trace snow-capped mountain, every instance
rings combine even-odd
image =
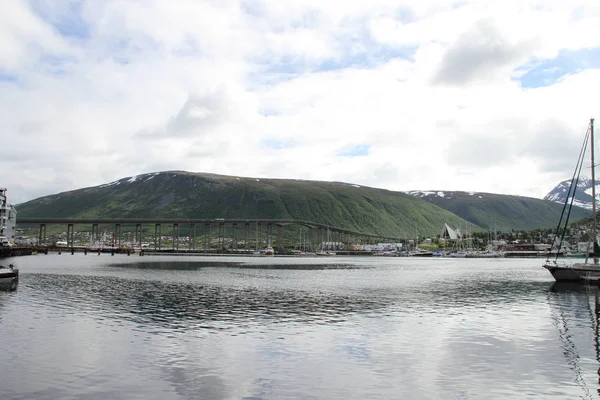
[[[588,209],[592,209],[592,179],[581,177],[578,182],[573,202],[574,205]],[[571,184],[571,180],[566,180],[561,182],[544,197],[544,200],[552,201],[557,203],[564,204],[569,191],[569,188]],[[600,199],[600,180],[596,180],[596,199]]]

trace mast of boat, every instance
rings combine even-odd
[[[592,227],[593,249],[594,255],[593,260],[594,264],[598,264],[598,259],[596,254],[597,232],[596,209],[596,193],[595,170],[595,161],[594,157],[595,153],[594,150],[595,146],[594,135],[594,120],[592,117],[590,120],[590,129],[591,151],[591,168],[592,190]]]

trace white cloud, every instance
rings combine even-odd
[[[53,193],[107,182],[145,172],[173,169],[247,176],[334,180],[399,190],[426,189],[484,191],[543,197],[556,183],[570,176],[588,118],[598,112],[593,89],[600,84],[599,64],[575,71],[544,87],[521,87],[518,77],[563,51],[600,48],[600,7],[592,0],[535,2],[525,1],[449,3],[445,1],[348,1],[298,0],[293,2],[236,0],[218,1],[87,1],[76,4],[17,0],[4,7],[0,23],[0,139],[6,144],[0,165],[5,172],[2,185],[8,187],[12,200],[18,202]],[[369,154],[344,158],[343,149],[366,145]]]

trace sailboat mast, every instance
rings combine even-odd
[[[595,146],[594,133],[594,120],[592,117],[590,120],[590,129],[591,151],[591,168],[592,190],[592,232],[594,255],[593,259],[595,264],[599,263],[596,254],[597,231],[596,210],[596,191],[595,168],[595,154],[594,150]]]

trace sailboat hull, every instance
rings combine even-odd
[[[547,262],[542,266],[550,272],[556,281],[579,281],[591,275],[600,276],[600,265],[588,263],[576,263],[569,265],[565,264],[561,265],[554,262]]]

